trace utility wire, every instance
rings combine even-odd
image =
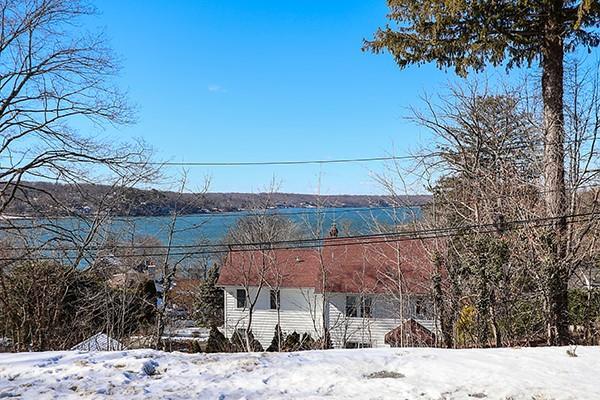
[[[399,200],[394,200],[392,204],[381,206],[349,207],[336,206],[332,204],[327,206],[310,208],[302,211],[285,211],[291,208],[269,208],[259,211],[253,211],[245,210],[203,213],[181,214],[180,217],[188,217],[193,216],[199,218],[213,219],[228,218],[256,217],[273,216],[280,217],[309,215],[307,216],[320,215],[358,213],[368,213],[374,211],[381,211],[385,210],[393,212],[415,208],[437,205],[455,204],[456,202],[440,200],[431,200],[423,202],[414,202],[409,199],[405,201]],[[130,221],[139,218],[147,218],[148,216],[119,216],[111,218],[114,221]],[[493,200],[512,197],[515,194],[500,194],[486,197],[486,199]],[[595,189],[600,188],[600,185],[591,184],[578,186],[576,190]],[[0,230],[18,230],[25,227],[14,226],[4,227],[0,226]],[[554,192],[557,190],[540,190],[535,193],[541,195]],[[419,195],[399,195],[402,196],[426,196],[433,197],[429,194],[423,194]],[[36,219],[27,218],[18,219],[15,220],[27,221]],[[381,195],[393,199],[394,196]],[[35,218],[45,218],[52,219],[52,217],[42,217]],[[151,216],[159,218],[162,216]],[[78,218],[75,215],[71,218]],[[536,188],[532,186],[528,188]]]
[[[252,161],[215,162],[193,161],[165,161],[161,162],[155,161],[123,161],[119,164],[146,166],[144,165],[163,166],[194,167],[225,167],[248,166],[276,166],[317,164],[315,165],[330,164],[359,163],[388,161],[411,160],[420,160],[433,157],[438,157],[448,152],[431,152],[420,155],[411,155],[389,156],[375,157],[353,158],[329,159],[299,160]],[[525,149],[529,149],[533,145],[545,144],[542,139],[529,143],[525,143],[515,146],[500,149],[506,151]],[[594,140],[594,138],[585,138],[576,140],[565,140],[563,144],[580,143]],[[9,170],[10,168],[0,166],[0,170]],[[99,164],[102,164],[102,160],[99,160]]]
[[[419,239],[427,239],[495,232],[517,227],[536,227],[552,225],[555,221],[565,218],[567,223],[575,223],[599,220],[599,213],[581,213],[555,217],[549,217],[508,221],[498,224],[494,223],[469,225],[452,227],[399,231],[331,238],[300,239],[226,244],[206,244],[170,246],[135,246],[135,248],[160,249],[197,249],[193,251],[183,253],[169,252],[146,254],[129,254],[119,255],[111,254],[106,256],[117,258],[175,256],[185,256],[219,254],[227,253],[231,251],[238,252],[265,250],[295,249],[321,247],[325,241],[327,246],[339,246],[377,243]],[[107,248],[96,248],[91,247],[84,249],[69,248],[55,249],[59,251],[98,251],[111,250]],[[35,258],[39,260],[56,260],[61,258],[40,256]],[[1,258],[0,261],[16,260],[21,258]],[[6,248],[3,250],[28,250],[24,248]],[[590,217],[586,219],[577,219],[582,217]]]
[[[457,236],[464,236],[474,233],[458,232],[450,232],[446,233],[426,235],[420,235],[413,237],[384,238],[372,240],[331,242],[328,240],[326,246],[333,247],[355,245],[369,245],[381,243],[393,243],[412,240],[428,240],[438,238],[445,238]],[[175,252],[137,255],[130,254],[124,255],[112,255],[108,256],[116,259],[125,258],[156,257],[162,257],[166,256],[173,257],[184,257],[191,258],[195,256],[220,255],[229,253],[231,250],[205,250],[196,252],[174,253]],[[285,247],[273,247],[258,249],[254,248],[233,250],[235,252],[252,252],[270,250],[282,250],[305,249],[317,248],[322,246],[322,244],[304,244],[300,245]],[[514,231],[526,228],[533,228],[549,226],[554,222],[547,222],[530,225],[519,225],[505,229],[509,231]],[[35,257],[36,260],[55,261],[61,261],[65,258],[55,257]],[[571,224],[598,220],[595,218],[584,219],[569,221],[566,223]],[[476,233],[480,234],[487,233],[494,233],[498,232],[497,227],[485,230],[480,230]],[[16,258],[0,258],[0,261],[15,261],[23,259],[23,257]]]
[[[395,156],[379,157],[357,158],[330,159],[312,160],[295,160],[291,161],[287,160],[273,161],[254,161],[232,162],[177,162],[173,161],[159,162],[150,162],[149,165],[172,166],[204,166],[208,167],[243,166],[274,166],[295,165],[318,164],[358,163],[387,161],[398,160],[406,160],[411,159],[432,157],[440,153],[431,153],[420,156]]]
[[[437,157],[448,153],[436,151],[419,155],[386,156],[378,157],[354,158],[331,159],[309,160],[289,160],[267,161],[252,161],[230,162],[213,162],[183,161],[179,162],[175,161],[155,162],[131,162],[134,164],[163,166],[188,166],[193,167],[197,166],[212,167],[258,166],[273,166],[318,164],[316,165],[328,164],[359,163],[371,162],[413,160],[419,160]],[[525,143],[518,145],[501,149],[505,151],[529,149],[533,143],[544,144],[543,138],[531,143]],[[580,143],[588,141],[594,141],[594,138],[584,138],[577,140],[565,140],[564,144]]]

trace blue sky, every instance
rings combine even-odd
[[[454,78],[454,73],[441,71],[430,65],[400,70],[389,55],[376,55],[361,52],[362,40],[371,36],[378,26],[385,24],[385,1],[179,1],[103,0],[96,3],[100,13],[91,23],[105,30],[115,51],[124,61],[119,83],[129,94],[138,111],[137,124],[106,133],[123,138],[140,137],[153,146],[158,160],[211,162],[322,159],[383,156],[388,153],[405,154],[428,140],[426,134],[404,120],[409,105],[419,105],[418,97],[425,92],[434,93]],[[281,181],[281,191],[315,193],[321,176],[321,193],[382,193],[370,177],[373,172],[381,171],[382,164],[190,169],[189,179],[196,188],[207,174],[212,178],[211,191],[258,191],[266,187],[273,177]]]

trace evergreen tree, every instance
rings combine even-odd
[[[223,290],[216,286],[219,276],[219,268],[215,265],[209,270],[206,278],[202,283],[199,289],[195,304],[195,317],[199,324],[206,327],[221,326],[223,323],[223,313],[224,297]]]
[[[231,340],[232,350],[235,352],[244,352],[249,351],[256,352],[260,352],[264,351],[263,347],[258,340],[254,338],[252,331],[247,332],[243,329],[238,329],[233,333]],[[246,333],[248,336],[248,340],[250,344],[250,349],[247,349]]]
[[[390,11],[388,18],[394,23],[377,31],[373,40],[365,42],[365,48],[376,53],[388,50],[401,68],[414,64],[436,62],[440,68],[454,67],[457,73],[464,76],[469,69],[482,70],[487,64],[498,65],[505,63],[508,68],[532,64],[535,60],[540,62],[544,121],[544,174],[546,215],[555,219],[549,246],[552,258],[547,264],[545,272],[548,292],[548,341],[553,344],[566,344],[568,340],[568,319],[567,296],[568,269],[565,264],[566,252],[566,196],[565,181],[563,80],[565,53],[573,51],[580,45],[590,50],[600,44],[600,2],[596,0],[504,0],[491,2],[487,0],[462,1],[446,0],[387,0]]]
[[[289,352],[298,351],[311,350],[317,348],[317,342],[312,338],[310,334],[305,332],[301,335],[295,331],[290,334],[285,336],[285,340],[283,342],[282,349],[281,351]]]
[[[300,344],[301,338],[299,334],[295,331],[290,334],[286,335],[282,348],[282,351],[289,352],[298,351],[300,348]]]
[[[303,351],[306,350],[311,350],[315,348],[315,341],[309,333],[305,332],[304,334],[303,332],[301,339],[300,338],[299,350]]]
[[[503,273],[509,262],[510,253],[507,244],[501,240],[490,235],[483,235],[473,238],[462,238],[467,251],[462,260],[466,277],[465,281],[472,287],[471,291],[474,296],[474,305],[476,309],[476,323],[478,346],[488,346],[490,335],[493,335],[495,347],[501,347],[502,343],[500,328],[497,316],[499,307],[497,289],[508,284],[508,277]]]
[[[212,326],[210,330],[209,336],[206,347],[206,353],[211,353],[230,352],[232,346],[230,342],[219,330],[216,326]]]
[[[191,353],[200,353],[202,352],[202,348],[199,342],[194,340],[191,343],[189,346],[189,350],[187,350]]]
[[[277,352],[281,351],[281,348],[283,345],[285,338],[279,324],[278,323],[275,327],[275,329],[274,336],[270,345],[266,350],[268,352]]]

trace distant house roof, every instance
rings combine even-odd
[[[116,351],[123,350],[126,348],[121,343],[116,340],[111,338],[103,333],[98,333],[83,341],[75,346],[71,348],[71,350],[88,351]]]
[[[142,274],[138,272],[132,271],[128,271],[126,272],[116,273],[109,277],[108,283],[111,287],[115,288],[120,287],[131,287],[144,281],[147,277]]]
[[[401,282],[402,290],[414,293],[423,293],[429,290],[432,264],[422,243],[417,240],[403,240],[403,241],[332,238],[324,241],[320,249],[279,249],[267,251],[232,251],[228,254],[222,267],[219,282],[219,286],[258,286],[262,278],[265,286],[285,288],[314,288],[319,292],[323,292],[323,281],[327,292],[354,293],[380,293],[396,287]]]
[[[189,312],[193,311],[195,307],[194,305],[199,288],[202,284],[202,280],[189,278],[176,278],[170,293],[170,297],[173,303]]]

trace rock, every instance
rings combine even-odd
[[[383,370],[385,371],[379,371],[371,373],[365,376],[365,377],[369,379],[384,378],[395,378],[395,379],[399,378],[403,378],[405,375],[401,373],[391,371],[387,371]]]
[[[160,365],[159,364],[158,362],[152,359],[150,360],[145,361],[142,367],[142,373],[149,376],[155,375],[157,372],[156,368]]]

